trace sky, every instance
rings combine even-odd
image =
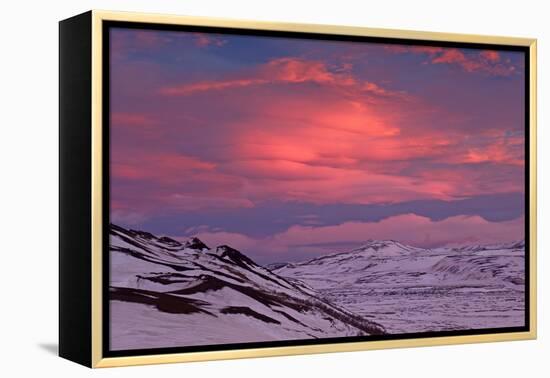
[[[325,253],[341,252],[358,247],[370,239],[392,239],[420,247],[505,242],[524,238],[524,127],[524,55],[520,52],[379,43],[368,43],[222,34],[113,28],[110,33],[110,219],[118,225],[183,239],[196,235],[211,247],[226,243],[260,262],[302,261]]]

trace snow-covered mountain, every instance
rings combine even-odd
[[[386,333],[383,326],[332,303],[302,281],[293,277],[285,278],[257,264],[239,251],[225,245],[212,249],[196,238],[181,242],[165,237],[158,237],[147,232],[130,230],[111,224],[110,231],[110,303],[111,333],[110,346],[113,350],[227,343],[336,337]]]
[[[279,264],[273,267],[273,272],[288,279],[300,280],[318,291],[327,299],[365,317],[372,317],[384,324],[389,333],[398,333],[520,326],[524,325],[524,285],[525,245],[523,241],[505,244],[464,246],[453,248],[421,249],[390,240],[382,241],[371,241],[361,247],[349,252],[326,255],[301,263]]]

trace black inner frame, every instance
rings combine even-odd
[[[102,328],[103,342],[102,349],[103,357],[117,357],[228,350],[326,344],[388,340],[397,340],[470,335],[497,334],[515,332],[528,332],[530,328],[530,232],[530,83],[530,60],[529,47],[492,44],[453,42],[447,42],[380,37],[353,36],[300,32],[254,30],[233,28],[162,24],[119,21],[102,21],[102,64],[103,68],[102,87],[102,128],[103,153],[102,160],[103,182],[102,186],[103,232],[102,248],[103,252],[103,274],[102,289],[103,301]],[[525,210],[525,321],[523,327],[509,327],[448,331],[434,331],[414,333],[315,339],[291,340],[208,345],[124,350],[110,350],[110,322],[109,293],[110,271],[109,245],[110,203],[110,48],[110,28],[117,28],[210,33],[289,38],[289,39],[309,39],[337,41],[348,41],[372,43],[416,45],[461,48],[486,49],[523,52],[525,60],[524,74],[525,146]]]

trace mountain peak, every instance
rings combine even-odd
[[[386,248],[394,246],[405,249],[407,249],[404,245],[396,241],[391,239],[385,240],[378,240],[368,239],[365,244],[364,244],[360,247],[354,250],[355,251],[363,251],[368,249],[372,249],[376,251],[380,249]]]
[[[192,238],[186,241],[184,245],[185,247],[190,249],[201,250],[205,249],[210,250],[210,248],[198,238],[196,237],[192,237]]]
[[[161,236],[163,237],[158,238],[158,241],[162,243],[174,246],[181,246],[181,243],[171,238],[166,236]]]
[[[152,234],[151,233],[139,230],[130,229],[128,232],[133,235],[139,236],[139,237],[143,239],[150,240],[156,239],[156,237]]]
[[[239,251],[227,245],[221,245],[216,248],[216,252],[221,258],[226,258],[240,265],[243,263],[250,265],[256,265],[253,260],[252,260],[243,254]]]

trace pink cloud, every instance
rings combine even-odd
[[[152,31],[148,31],[142,30],[144,31],[138,31],[134,33],[135,38],[137,43],[141,46],[147,48],[156,47],[166,42],[166,39],[162,37],[159,33]]]
[[[497,51],[491,50],[485,50],[480,53],[480,56],[487,60],[492,62],[495,63],[499,61],[500,61],[500,55]]]
[[[459,216],[451,217],[441,221],[433,221],[428,218],[412,214],[406,214],[388,218],[378,222],[349,222],[334,226],[316,227],[294,226],[278,237],[290,244],[311,243],[322,243],[352,241],[361,243],[367,239],[390,239],[397,235],[401,235],[401,241],[413,245],[424,245],[428,244],[437,245],[458,244],[466,242],[471,243],[488,243],[506,240],[514,240],[523,238],[524,228],[524,223],[522,218],[504,222],[489,222],[478,216]],[[461,230],[460,234],[456,233],[457,228]]]
[[[125,134],[130,135],[134,138],[138,137],[152,141],[157,140],[160,135],[158,126],[158,121],[150,115],[148,114],[136,112],[111,112],[110,117],[110,127],[118,134]]]
[[[368,92],[381,96],[396,96],[405,98],[406,94],[402,92],[395,92],[385,89],[374,83],[366,81],[358,82],[352,75],[348,73],[349,67],[340,70],[330,71],[324,62],[287,57],[272,60],[260,66],[254,72],[236,77],[213,81],[203,81],[172,86],[167,86],[160,88],[159,92],[164,95],[189,95],[194,93],[215,90],[220,90],[259,85],[280,83],[295,84],[308,82],[339,87],[355,87],[356,90]]]
[[[218,170],[229,175],[242,176],[246,181],[247,195],[254,200],[276,199],[281,200],[309,200],[319,203],[331,203],[341,201],[352,203],[390,202],[430,198],[447,199],[487,193],[488,189],[485,183],[497,178],[490,168],[483,167],[472,169],[461,165],[474,163],[473,152],[486,150],[490,153],[480,162],[515,165],[519,160],[505,159],[492,153],[493,140],[477,139],[475,148],[470,145],[469,134],[443,128],[409,131],[401,126],[402,122],[416,116],[423,105],[389,101],[373,105],[355,98],[343,99],[339,96],[324,98],[311,93],[269,97],[262,101],[263,92],[253,91],[256,95],[249,105],[254,111],[234,125],[230,122],[225,126],[233,132],[227,137],[226,162],[220,162]],[[435,165],[424,174],[410,170],[418,160],[431,162]],[[490,189],[492,193],[521,189],[518,185],[502,184]],[[504,145],[504,154],[514,157],[513,146]],[[233,99],[249,98],[250,93],[245,92]],[[415,107],[411,116],[409,107]],[[450,170],[449,165],[458,165]],[[520,137],[516,142],[523,143]]]
[[[434,167],[429,170],[421,170],[412,174],[420,182],[436,180],[438,182],[445,183],[453,189],[446,193],[455,198],[464,198],[491,193],[516,193],[524,191],[524,183],[521,174],[517,174],[517,167],[510,165],[511,169],[503,169],[503,167],[497,167],[493,164],[477,164],[473,165],[463,164],[456,164],[451,166]],[[511,172],[515,172],[516,179],[512,180],[510,178]]]
[[[311,82],[322,83],[327,83],[345,86],[356,84],[355,79],[350,75],[346,73],[338,73],[330,72],[325,64],[319,61],[312,61],[296,58],[278,58],[270,61],[260,68],[261,76],[271,77],[278,81],[293,83]]]
[[[123,31],[111,33],[111,51],[117,59],[118,58],[122,57],[129,52],[141,50],[152,50],[166,45],[172,41],[172,37],[164,33],[160,33],[156,31],[148,30],[135,30],[134,32],[128,33]]]
[[[489,222],[478,216],[457,216],[438,221],[433,221],[428,218],[412,214],[397,215],[378,222],[348,222],[332,226],[293,226],[283,232],[264,238],[255,238],[236,233],[208,231],[203,229],[197,231],[196,235],[210,245],[228,244],[246,253],[260,255],[271,260],[284,259],[288,256],[301,256],[306,259],[320,253],[343,252],[332,247],[322,247],[322,245],[352,244],[361,245],[369,239],[394,239],[396,235],[400,235],[400,242],[416,246],[428,247],[479,243],[484,244],[518,240],[524,238],[524,219],[521,217],[513,220],[501,222]]]
[[[456,49],[447,49],[440,54],[433,58],[431,62],[436,64],[441,63],[453,63],[464,64],[467,66],[463,68],[468,68],[467,64],[473,64],[473,61],[468,61],[465,56],[462,52]],[[473,66],[471,69],[467,69],[467,71],[473,70]]]
[[[512,150],[505,144],[501,142],[497,142],[497,143],[484,147],[468,149],[465,158],[463,161],[467,163],[475,163],[488,162],[502,164],[508,164],[523,167],[525,163],[523,153],[517,153]]]
[[[189,33],[169,32],[149,30],[144,29],[140,30],[133,30],[131,33],[122,29],[111,32],[111,56],[117,60],[126,57],[128,53],[140,51],[149,51],[161,49],[175,43],[182,43],[184,46],[198,48],[223,47],[228,42],[220,35],[205,33]]]
[[[155,121],[145,114],[135,113],[115,112],[111,114],[111,123],[116,127],[127,125],[125,126],[150,126],[155,124]]]
[[[453,199],[482,194],[523,190],[521,185],[483,164],[519,165],[521,160],[510,143],[497,145],[490,135],[473,143],[467,139],[471,133],[458,127],[443,127],[458,121],[453,117],[464,117],[436,107],[426,101],[354,76],[351,64],[330,65],[318,60],[287,57],[272,60],[218,79],[163,86],[151,112],[156,118],[138,114],[113,113],[115,137],[124,142],[113,154],[113,177],[132,182],[135,193],[120,191],[127,210],[138,208],[150,213],[162,207],[174,210],[250,207],[261,201],[302,201],[318,203],[384,203],[423,199]],[[415,47],[417,53],[442,61],[434,64],[459,64],[464,54],[443,54],[452,49]],[[162,146],[162,152],[150,150],[144,154],[144,146]],[[136,73],[126,79],[128,83],[140,82]],[[484,53],[486,61],[496,61],[494,54]],[[159,85],[150,84],[148,90],[157,94]],[[128,96],[141,88],[129,87]],[[198,95],[208,92],[208,101]],[[162,72],[150,70],[146,70],[162,77]],[[418,166],[430,166],[427,170],[418,170]],[[524,139],[517,138],[520,146]]]
[[[441,52],[445,49],[441,47],[427,46],[419,46],[397,45],[388,45],[383,48],[387,51],[395,53],[410,53],[408,52],[417,53],[424,53],[430,55],[434,55]]]
[[[243,87],[267,83],[270,81],[263,79],[234,79],[236,80],[216,81],[204,81],[186,85],[165,87],[161,88],[160,93],[164,95],[188,95],[200,92],[215,90],[221,90],[225,89]]]
[[[508,136],[501,130],[491,129],[481,133],[481,138],[486,137],[490,137],[489,142],[473,147],[465,147],[457,154],[448,157],[447,161],[455,164],[466,163],[488,163],[510,165],[521,167],[525,166],[524,157],[524,136]]]
[[[253,205],[250,200],[242,196],[243,180],[238,176],[232,176],[216,170],[216,164],[185,155],[170,153],[149,153],[140,156],[138,152],[130,153],[118,149],[112,158],[111,169],[111,176],[119,181],[127,182],[133,190],[128,191],[119,185],[112,187],[112,198],[111,207],[117,210],[117,215],[120,219],[133,218],[137,208],[141,217],[144,213],[148,215],[162,213],[162,209],[185,211],[203,208],[222,208],[249,207]]]
[[[200,33],[194,33],[194,37],[195,45],[199,47],[205,47],[212,46],[219,47],[224,46],[227,42],[226,40],[219,38],[221,37],[214,36],[210,34]]]
[[[386,47],[386,50],[395,53],[410,53],[427,55],[429,58],[428,62],[432,64],[448,64],[460,67],[467,72],[480,72],[494,76],[509,76],[515,72],[516,67],[508,62],[501,62],[500,54],[496,51],[490,50],[483,50],[478,53],[470,53],[466,54],[464,50],[453,48],[448,48],[425,46],[415,46],[394,45]]]
[[[466,164],[483,163],[514,164],[520,160],[503,157],[512,156],[507,144],[491,150],[492,141],[471,147],[464,140],[469,134],[443,128],[409,129],[403,126],[412,120],[421,125],[425,113],[432,119],[438,117],[449,122],[453,119],[446,113],[438,115],[438,110],[414,98],[391,97],[384,88],[372,83],[361,82],[351,77],[348,71],[333,73],[324,64],[298,59],[277,59],[269,62],[247,76],[216,81],[204,81],[163,88],[165,94],[188,95],[212,90],[210,112],[223,114],[226,109],[245,109],[238,119],[223,120],[223,126],[214,133],[201,134],[208,152],[198,156],[159,160],[155,155],[150,162],[132,162],[116,167],[114,172],[127,179],[153,180],[163,187],[171,187],[171,191],[154,194],[153,198],[160,203],[176,208],[186,209],[213,206],[252,206],[256,202],[268,200],[326,203],[358,203],[395,202],[422,199],[450,199],[487,193],[486,180],[495,175],[480,169],[471,171],[462,167],[438,169],[437,164]],[[436,166],[425,173],[409,170],[417,160],[433,162]],[[167,134],[166,138],[177,138],[194,130],[181,130],[178,123],[173,123],[173,134]],[[510,184],[493,187],[490,192],[505,192],[511,190]],[[271,86],[266,83],[294,85],[292,90]],[[239,87],[239,91],[227,95],[223,90]],[[325,87],[320,91],[308,83],[316,83]],[[149,177],[142,176],[150,170]]]
[[[180,175],[184,175],[188,173],[204,171],[212,171],[215,167],[214,163],[205,162],[189,156],[174,154],[149,154],[145,159],[137,161],[126,160],[115,157],[114,161],[111,166],[113,174],[117,177],[128,179],[172,179]]]

